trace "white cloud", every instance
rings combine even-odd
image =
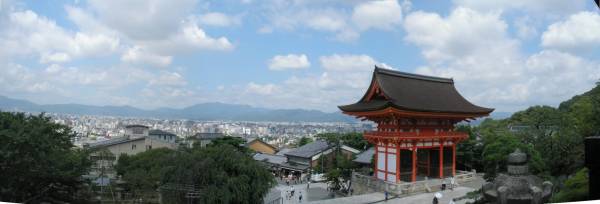
[[[375,1],[265,1],[264,9],[266,24],[261,27],[258,31],[260,33],[270,33],[275,30],[294,31],[304,28],[312,29],[312,30],[332,33],[332,39],[337,41],[350,42],[354,41],[360,37],[361,32],[371,29],[383,29],[388,30],[401,23],[403,8],[396,0],[379,0]],[[409,10],[410,4],[409,0],[403,3]]]
[[[549,48],[555,48],[563,50],[588,50],[594,47],[600,46],[600,16],[598,13],[588,12],[581,12],[571,15],[566,21],[561,21],[551,24],[543,34],[541,39],[542,43],[542,46]]]
[[[29,10],[25,11],[18,11],[10,13],[7,26],[2,34],[0,34],[0,45],[7,49],[4,54],[13,55],[39,55],[41,63],[66,62],[75,58],[103,56],[110,54],[116,51],[119,44],[119,39],[101,34],[94,34],[79,32],[70,32],[55,24],[55,22],[45,17],[37,15],[35,12]]]
[[[187,82],[184,77],[180,74],[176,72],[172,72],[162,71],[159,75],[158,77],[154,78],[149,81],[149,85],[158,86],[162,86],[160,85],[167,86],[179,86],[179,87],[187,85]]]
[[[272,95],[278,92],[279,91],[279,87],[273,84],[269,83],[270,84],[265,84],[263,85],[252,82],[249,82],[251,83],[247,84],[245,92],[251,94],[268,95]]]
[[[518,17],[514,22],[514,26],[515,26],[517,30],[516,32],[518,37],[522,39],[530,39],[538,35],[538,32],[536,28],[535,24],[532,19],[528,16]]]
[[[324,71],[316,75],[308,73],[300,75],[295,75],[280,83],[258,83],[252,82],[242,86],[227,86],[219,88],[219,94],[213,96],[229,103],[239,103],[271,108],[295,108],[316,109],[328,111],[339,111],[335,106],[352,103],[360,98],[369,84],[375,64],[379,64],[379,66],[388,66],[382,63],[378,63],[375,59],[367,55],[333,54],[334,55],[320,57],[321,65]],[[302,107],[297,106],[302,103]]]
[[[310,65],[308,58],[305,54],[290,54],[286,55],[277,55],[270,59],[268,63],[269,64],[268,66],[270,70],[280,70],[297,69],[301,69],[308,68]]]
[[[148,51],[162,55],[169,55],[181,53],[187,53],[199,50],[205,50],[228,51],[234,49],[233,44],[225,37],[214,38],[208,35],[202,29],[198,27],[194,21],[188,21],[180,28],[179,32],[164,39],[152,41],[144,41],[138,42],[138,45],[145,47]]]
[[[417,73],[436,76],[453,77],[460,92],[467,98],[476,104],[493,107],[500,111],[515,111],[533,105],[555,105],[559,102],[591,88],[600,77],[600,63],[562,52],[545,50],[530,56],[524,56],[520,51],[518,41],[509,37],[506,24],[498,14],[485,14],[466,8],[458,7],[448,17],[441,17],[436,14],[421,12],[416,12],[406,17],[405,26],[407,36],[405,40],[420,47],[428,65],[416,69]]]
[[[585,6],[587,1],[583,0],[572,0],[568,1],[560,0],[522,0],[518,1],[504,0],[487,0],[483,1],[479,0],[453,0],[454,4],[458,6],[468,7],[474,9],[485,12],[489,11],[500,10],[518,9],[538,15],[549,16],[563,15],[573,13],[582,10]]]
[[[119,0],[91,0],[87,3],[98,14],[101,21],[110,27],[121,32],[130,38],[137,40],[157,40],[166,38],[173,34],[173,31],[178,31],[182,21],[182,19],[186,18],[195,6],[197,2],[196,0],[168,1],[169,0],[133,0],[126,3]]]
[[[145,64],[152,65],[160,67],[165,67],[171,64],[172,60],[172,56],[163,56],[151,53],[146,51],[142,48],[137,46],[130,48],[125,52],[121,58],[122,61],[131,63],[136,64]]]
[[[333,55],[320,57],[321,66],[326,70],[331,71],[359,71],[372,70],[377,63],[373,58],[367,55],[352,55],[344,54],[342,55],[336,54]]]
[[[343,16],[336,12],[330,10],[328,11],[319,12],[311,13],[305,13],[307,21],[306,24],[311,28],[317,30],[335,32],[344,29],[346,26],[346,22]]]
[[[229,16],[226,14],[218,12],[209,12],[198,16],[198,22],[203,25],[213,26],[226,27],[238,25],[242,24],[241,23],[241,16]]]
[[[506,33],[507,25],[500,17],[500,13],[482,13],[466,8],[460,7],[453,10],[447,18],[443,18],[435,13],[429,13],[420,11],[414,12],[407,16],[403,26],[407,32],[405,40],[421,47],[423,56],[432,63],[442,63],[447,60],[451,60],[481,54],[504,58],[512,58],[518,49],[518,41],[509,38]]]
[[[355,7],[352,15],[352,19],[359,29],[364,30],[371,28],[386,29],[390,29],[394,26],[401,23],[402,19],[402,8],[396,0],[378,0],[376,1],[368,1],[364,3],[360,4]]]

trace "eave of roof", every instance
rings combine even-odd
[[[474,115],[478,117],[489,115],[494,109],[477,106],[466,100],[455,88],[453,79],[420,75],[379,68],[375,67],[370,87],[360,101],[354,104],[338,106],[343,112],[353,115],[352,112],[364,112],[381,110],[391,107],[400,110],[404,110],[421,112],[470,114]],[[378,88],[386,98],[373,98],[371,95],[373,88]]]

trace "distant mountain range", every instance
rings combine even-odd
[[[294,109],[275,109],[259,108],[246,105],[242,105],[219,103],[204,103],[191,106],[180,109],[168,108],[160,108],[152,110],[146,110],[137,108],[130,106],[99,106],[75,104],[57,104],[41,105],[25,100],[14,99],[3,96],[0,96],[0,110],[7,111],[41,112],[86,115],[116,116],[127,117],[144,117],[174,119],[209,120],[240,121],[262,121],[285,122],[356,122],[357,120],[351,117],[345,115],[340,112],[328,113],[316,110]],[[513,113],[505,112],[494,112],[489,116],[494,119],[501,119],[510,117]],[[480,119],[470,122],[471,125],[477,125],[484,119]]]
[[[128,106],[99,106],[75,104],[57,104],[41,105],[25,100],[14,99],[3,96],[0,96],[0,110],[7,111],[42,112],[84,115],[118,116],[125,117],[147,117],[158,118],[181,119],[206,120],[256,121],[293,122],[356,122],[354,118],[344,115],[340,112],[330,113],[315,110],[293,109],[277,109],[257,108],[246,105],[242,105],[219,103],[204,103],[195,105],[180,109],[168,108],[162,108],[151,110],[146,110]]]

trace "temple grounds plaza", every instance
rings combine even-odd
[[[280,183],[276,188],[281,191],[284,204],[293,204],[300,203],[298,199],[298,193],[300,192],[303,196],[302,203],[309,203],[318,204],[316,203],[330,204],[353,203],[351,204],[376,203],[389,203],[393,204],[418,203],[431,203],[434,195],[436,192],[440,192],[438,187],[432,187],[431,192],[417,192],[410,194],[397,196],[390,194],[389,198],[386,202],[384,192],[376,192],[350,196],[344,196],[338,195],[334,198],[332,198],[327,190],[327,186],[326,183],[310,183],[310,189],[307,189],[306,183],[288,186],[284,183]],[[483,185],[484,181],[481,174],[477,174],[473,179],[465,183],[458,183],[458,187],[455,187],[454,190],[446,190],[441,192],[443,196],[439,203],[448,203],[453,198],[457,198],[465,196],[469,192],[475,191]],[[290,199],[286,199],[286,191],[290,190],[290,186],[293,186],[296,191],[294,197]],[[470,200],[466,199],[455,201],[456,204],[465,203]]]

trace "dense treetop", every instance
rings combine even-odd
[[[40,202],[44,201],[53,203],[60,202],[73,202],[78,199],[77,192],[83,182],[82,175],[86,174],[91,163],[86,153],[75,148],[71,142],[74,134],[69,127],[51,122],[50,118],[43,115],[28,115],[21,113],[0,112],[0,159],[0,171],[2,175],[0,179],[0,200],[11,202]]]

